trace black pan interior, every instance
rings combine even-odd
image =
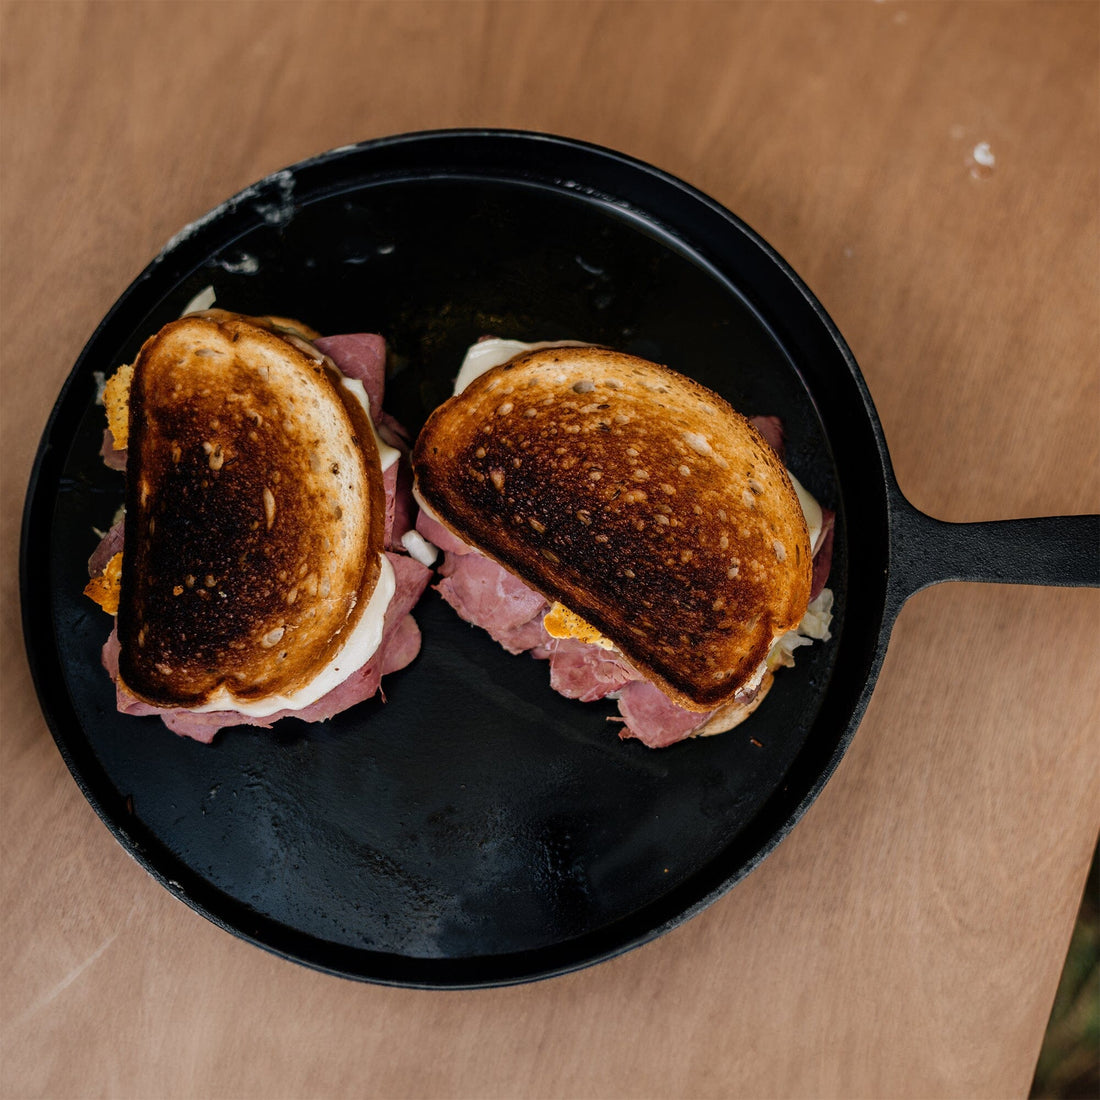
[[[120,840],[179,897],[235,933],[304,963],[357,978],[434,988],[525,981],[581,966],[645,941],[695,912],[752,868],[784,835],[835,766],[869,694],[882,626],[886,517],[882,439],[858,371],[828,319],[779,258],[733,217],[673,179],[607,151],[530,134],[455,133],[417,136],[342,150],[266,180],[187,231],[135,282],[90,341],[63,392],[46,433],[24,515],[24,607],[28,649],[47,718],[74,777]],[[386,696],[313,727],[285,719],[274,731],[228,730],[209,748],[171,734],[156,720],[119,716],[98,655],[111,623],[81,596],[87,558],[122,499],[122,480],[98,460],[104,413],[94,405],[95,375],[131,358],[142,340],[209,284],[223,309],[297,316],[324,332],[379,331],[393,349],[387,405],[413,431],[447,394],[465,346],[487,332],[523,339],[574,337],[609,344],[668,364],[715,388],[746,414],[775,413],[785,420],[791,470],[839,517],[831,586],[837,597],[833,641],[802,650],[753,719],[733,732],[656,751],[617,740],[608,705],[571,703],[550,691],[545,664],[507,654],[429,593],[415,612],[424,637],[420,658],[384,683]]]

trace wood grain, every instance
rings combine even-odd
[[[455,125],[518,126],[586,138],[646,159],[709,191],[771,240],[818,293],[856,353],[880,411],[902,486],[917,505],[946,519],[1002,518],[1100,509],[1100,266],[1100,7],[1083,3],[127,3],[45,0],[0,7],[0,296],[3,331],[3,510],[18,516],[39,431],[82,344],[125,285],[180,227],[260,175],[327,148],[387,133]],[[287,1097],[1024,1096],[1028,1087],[1100,821],[1100,688],[1096,592],[948,585],[918,595],[901,615],[872,705],[850,751],[819,801],[762,868],[700,916],[658,942],[595,969],[529,987],[444,995],[362,986],[306,971],[235,940],[176,902],[129,860],[89,809],[62,763],[39,713],[22,653],[16,573],[18,524],[3,530],[2,948],[0,1092],[6,1097]],[[996,156],[991,173],[972,162],[979,141]]]

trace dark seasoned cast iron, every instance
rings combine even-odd
[[[834,770],[868,703],[897,610],[921,586],[953,578],[1053,584],[1097,584],[1097,516],[949,526],[913,510],[895,486],[879,421],[854,359],[823,309],[774,250],[731,214],[677,179],[616,153],[563,139],[515,132],[461,131],[410,135],[338,150],[266,178],[183,231],[129,288],[95,332],[65,385],[43,437],[25,505],[21,578],[25,640],[42,706],[62,754],[85,795],[124,846],[172,892],[222,927],[288,958],[350,977],[414,986],[460,987],[525,981],[584,966],[651,939],[697,912],[751,870],[793,826]],[[386,680],[386,695],[320,725],[282,721],[275,731],[229,730],[211,748],[171,735],[156,719],[120,717],[98,655],[110,622],[81,595],[87,557],[122,499],[122,481],[97,458],[104,415],[93,403],[95,372],[109,372],[208,284],[224,309],[297,316],[324,332],[379,331],[394,352],[387,406],[414,431],[446,395],[465,346],[486,332],[528,339],[571,337],[606,343],[671,365],[716,389],[747,414],[778,413],[786,423],[791,469],[839,517],[831,586],[837,594],[833,641],[802,650],[751,721],[726,735],[655,751],[617,740],[609,706],[573,703],[551,692],[545,663],[510,656],[429,593],[417,610],[424,648],[411,668]]]

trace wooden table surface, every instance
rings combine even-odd
[[[1100,823],[1097,592],[954,584],[923,592],[902,611],[873,701],[850,750],[820,799],[774,854],[724,899],[661,940],[587,971],[524,987],[443,995],[362,985],[308,971],[236,940],[179,903],[129,859],[81,797],[42,721],[23,655],[17,588],[18,517],[37,440],[63,380],[102,314],[177,229],[257,177],[321,150],[380,135],[445,126],[493,125],[543,130],[594,141],[646,159],[713,194],[771,241],[816,291],[853,348],[879,408],[902,488],[922,510],[955,521],[1094,511],[1100,506],[1100,263],[1100,8],[1094,3],[127,3],[38,1],[2,5],[2,116],[3,530],[2,1093],[4,1097],[443,1097],[1022,1096],[1029,1084]]]

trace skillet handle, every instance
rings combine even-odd
[[[895,611],[913,594],[933,584],[948,581],[962,581],[1078,587],[1100,587],[1100,515],[1078,515],[981,522],[944,522],[922,512],[896,491],[892,502],[889,591],[891,605]]]

